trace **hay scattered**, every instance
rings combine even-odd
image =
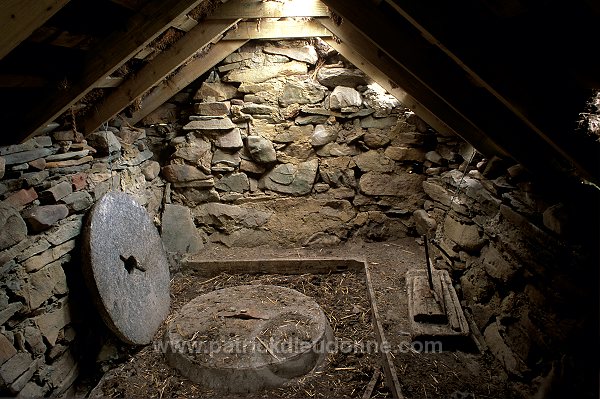
[[[197,277],[192,271],[174,276],[171,287],[172,315],[186,303],[196,296],[219,289],[246,284],[271,284],[295,289],[315,299],[328,317],[336,338],[345,343],[353,343],[359,346],[374,339],[369,302],[364,281],[360,275],[352,273],[287,275],[275,274],[230,274],[224,273],[212,278]],[[227,397],[240,399],[277,398],[298,398],[355,397],[361,395],[372,378],[373,374],[379,371],[379,354],[350,350],[351,346],[345,346],[343,350],[329,354],[322,369],[290,381],[285,386],[247,394],[232,394]],[[216,392],[189,381],[167,365],[161,354],[153,351],[151,345],[138,352],[130,354],[124,363],[113,368],[100,387],[103,396],[116,397],[135,395],[151,397],[189,397],[214,396]],[[390,397],[390,392],[381,382],[377,387],[377,397]],[[164,323],[157,335],[162,336],[165,327]]]

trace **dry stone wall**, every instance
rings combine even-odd
[[[95,133],[86,137],[72,131],[58,131],[49,136],[36,137],[22,144],[0,148],[0,272],[0,396],[19,395],[26,397],[72,395],[71,386],[87,363],[93,362],[108,334],[91,304],[81,276],[81,231],[84,215],[94,202],[110,190],[122,190],[130,193],[157,219],[163,196],[164,184],[159,176],[159,163],[151,159],[154,154],[148,149],[144,130],[124,127]]]
[[[309,245],[330,245],[355,237],[379,240],[406,236],[414,229],[413,212],[422,207],[425,197],[421,185],[425,177],[417,163],[425,160],[427,152],[435,145],[435,134],[427,125],[357,69],[337,56],[303,40],[271,43],[250,43],[224,59],[186,99],[181,95],[173,99],[182,112],[173,121],[173,129],[165,143],[170,150],[161,174],[169,184],[172,203],[189,207],[199,233],[205,241],[219,242],[229,246],[251,246],[274,242],[286,246]],[[157,122],[173,109],[173,103],[147,117],[145,123]],[[171,224],[168,217],[162,224]]]
[[[417,232],[435,239],[438,246],[432,248],[437,257],[436,266],[451,271],[466,312],[470,314],[481,333],[483,342],[506,369],[513,380],[522,382],[525,396],[546,397],[586,396],[598,388],[588,384],[596,378],[587,366],[596,352],[598,329],[598,306],[597,295],[598,273],[598,190],[582,185],[559,189],[533,177],[520,165],[496,158],[485,159],[450,141],[439,143],[435,155],[427,158],[441,162],[440,173],[423,181],[423,188],[428,197],[423,209],[414,212]],[[465,160],[459,169],[448,168],[442,160],[452,153],[460,153]]]
[[[435,143],[435,134],[421,121],[357,70],[329,51],[325,54],[306,42],[248,45],[230,56],[197,87],[174,96],[172,102],[145,119],[145,128],[134,128],[116,120],[104,129],[84,136],[67,126],[20,144],[0,148],[0,395],[54,396],[74,394],[73,382],[90,364],[117,356],[116,345],[91,303],[81,275],[81,227],[88,209],[109,190],[127,191],[148,211],[162,235],[164,247],[174,259],[183,254],[198,253],[208,241],[232,246],[277,245],[332,245],[355,236],[378,240],[406,236],[414,227],[412,212],[422,207],[425,197],[420,186],[425,177],[415,165]]]
[[[598,208],[592,197],[571,195],[568,202],[551,190],[543,190],[523,168],[498,159],[485,160],[458,137],[437,135],[421,120],[371,82],[362,73],[319,42],[250,43],[229,56],[212,71],[143,120],[144,128],[132,128],[118,119],[104,130],[84,136],[67,128],[16,145],[0,148],[0,395],[55,396],[65,393],[88,363],[115,357],[117,352],[90,301],[81,277],[80,230],[86,211],[108,190],[128,191],[151,215],[172,258],[197,253],[209,242],[241,247],[265,244],[284,246],[330,246],[356,237],[374,241],[426,234],[437,239],[437,266],[450,269],[466,310],[472,315],[492,353],[503,363],[512,377],[533,388],[532,379],[546,385],[566,374],[583,375],[577,343],[590,342],[589,331],[597,331],[597,303],[588,303],[598,279],[590,267],[597,232],[578,231],[576,220],[598,220],[590,211]]]

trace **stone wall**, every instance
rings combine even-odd
[[[533,177],[520,165],[496,158],[487,160],[476,154],[470,165],[465,161],[459,169],[449,168],[423,182],[423,188],[428,197],[423,209],[415,212],[417,231],[434,238],[440,249],[434,247],[437,267],[448,269],[452,274],[464,306],[481,332],[485,343],[515,381],[523,382],[525,392],[538,398],[575,396],[585,397],[597,390],[597,370],[589,370],[598,342],[598,246],[599,238],[598,191],[590,186],[556,187]],[[453,147],[440,143],[437,152],[452,151]],[[566,390],[556,392],[558,385]],[[465,153],[465,160],[471,160],[470,155]]]
[[[250,43],[226,58],[213,71],[177,95],[142,122],[143,128],[132,128],[117,118],[103,131],[84,136],[66,128],[19,145],[0,148],[0,395],[21,393],[27,396],[64,394],[86,365],[115,354],[107,331],[90,302],[81,276],[80,233],[83,217],[96,200],[110,189],[126,191],[144,205],[160,230],[166,250],[176,256],[197,253],[209,242],[239,247],[267,244],[282,246],[329,246],[351,239],[382,240],[427,234],[435,238],[444,252],[434,249],[438,267],[450,269],[466,309],[473,317],[489,347],[515,379],[526,382],[540,375],[550,375],[543,382],[580,368],[577,343],[590,343],[589,331],[597,335],[597,301],[587,303],[597,288],[597,262],[589,266],[597,240],[596,231],[578,231],[576,220],[597,220],[595,197],[572,193],[570,202],[551,190],[543,190],[523,168],[497,159],[485,160],[460,138],[438,134],[321,42],[285,41],[273,43]]]
[[[414,227],[412,212],[422,206],[425,196],[420,187],[424,178],[420,165],[436,142],[434,131],[360,72],[329,49],[300,41],[271,43],[250,43],[229,56],[197,87],[179,95],[144,121],[149,124],[170,118],[173,128],[167,143],[169,150],[161,173],[169,183],[172,203],[189,207],[202,240],[233,246],[251,246],[274,242],[286,246],[335,244],[353,237],[381,240],[406,236]]]
[[[282,42],[246,46],[230,56],[198,86],[187,89],[144,120],[144,128],[133,128],[117,119],[103,130],[84,136],[67,126],[19,145],[0,147],[0,395],[34,396],[72,394],[72,383],[89,365],[115,354],[116,349],[89,298],[81,272],[81,228],[86,212],[109,189],[129,192],[147,210],[161,232],[165,248],[175,259],[182,254],[199,252],[208,241],[232,246],[277,245],[332,245],[356,236],[379,240],[407,236],[414,228],[412,213],[423,206],[425,195],[420,187],[425,177],[419,164],[436,144],[435,134],[422,121],[329,49],[304,42]]]
[[[0,148],[0,278],[0,396],[19,394],[28,397],[57,396],[67,392],[86,364],[92,363],[108,334],[91,303],[83,283],[81,272],[80,235],[84,214],[108,189],[128,191],[153,215],[157,215],[162,202],[164,183],[157,176],[160,170],[158,163],[150,159],[154,154],[147,149],[144,130],[123,128],[91,134],[85,139],[72,131],[58,131],[49,136],[38,137],[21,144]]]

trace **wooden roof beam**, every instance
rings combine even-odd
[[[443,133],[455,133],[451,128],[438,118],[432,114],[410,95],[399,86],[371,61],[355,50],[355,47],[348,43],[344,36],[336,34],[336,37],[341,40],[339,42],[334,39],[323,39],[327,44],[333,48],[346,59],[358,68],[400,102],[404,106],[408,108],[437,131]],[[383,62],[377,62],[380,66]]]
[[[222,40],[242,40],[265,39],[280,39],[297,38],[320,37],[331,37],[331,32],[324,27],[320,22],[322,18],[312,20],[302,21],[287,20],[281,21],[270,19],[253,22],[242,22],[237,25],[236,29],[230,31]]]
[[[166,29],[177,17],[188,12],[204,0],[154,0],[149,2],[130,18],[125,29],[121,31],[116,31],[92,49],[89,58],[84,62],[84,66],[77,78],[73,77],[73,84],[67,89],[61,92],[49,91],[32,107],[20,118],[15,117],[12,127],[15,131],[20,142],[41,133],[47,124],[51,122],[94,88],[103,80],[146,46]]]
[[[516,160],[538,174],[542,178],[552,180],[572,180],[573,165],[564,159],[561,154],[544,141],[490,93],[478,85],[452,60],[438,48],[427,41],[418,30],[394,11],[384,12],[361,0],[322,0],[336,13],[351,23],[408,73],[450,107],[510,154]],[[460,126],[447,123],[461,135]],[[432,112],[443,119],[432,107]],[[423,101],[424,106],[431,106],[427,102]]]
[[[438,132],[442,133],[449,132],[461,136],[489,158],[494,155],[507,156],[506,152],[488,138],[475,126],[450,107],[432,91],[418,81],[407,71],[397,64],[388,56],[380,50],[366,37],[347,21],[338,26],[331,20],[321,22],[342,42],[338,44],[336,40],[326,39],[326,42],[390,93]]]
[[[9,53],[58,11],[67,4],[70,0],[7,0],[2,2],[0,9],[0,26],[2,26],[2,35],[0,35],[0,60]]]
[[[555,100],[554,96],[543,96],[536,92],[540,89],[530,85],[534,77],[520,71],[517,75],[506,68],[493,68],[494,61],[480,54],[479,50],[469,53],[470,48],[467,40],[462,40],[463,48],[459,46],[439,27],[450,28],[454,34],[456,23],[465,28],[473,25],[473,19],[463,19],[471,13],[465,12],[469,5],[461,5],[455,8],[455,14],[442,24],[422,5],[412,1],[398,0],[386,0],[387,4],[420,32],[423,38],[432,45],[437,47],[461,68],[478,86],[483,87],[529,128],[553,148],[557,152],[587,175],[599,169],[597,147],[592,146],[565,132],[569,123],[574,127],[574,119],[561,126],[558,122],[556,113],[552,111]],[[538,61],[538,72],[548,69],[549,60],[538,60],[532,59],[515,61],[513,55],[505,53],[503,49],[498,49],[500,56],[506,59],[514,59],[513,63],[518,65],[525,62],[530,66]],[[545,83],[552,88],[553,94],[566,100],[571,95],[567,94],[560,95],[560,90],[565,90],[557,80],[561,78],[558,73],[553,84]],[[490,33],[472,28],[469,32],[478,31],[485,37]],[[502,77],[503,81],[493,80],[493,75],[499,73]],[[546,112],[542,115],[532,108],[537,108]],[[542,105],[543,100],[551,103]],[[585,162],[593,159],[593,164]],[[473,59],[478,56],[479,63]],[[555,52],[561,51],[559,46]],[[587,36],[580,39],[589,39]],[[553,50],[552,57],[556,55]]]
[[[140,109],[130,118],[126,120],[132,125],[138,122],[157,108],[179,91],[184,88],[223,59],[236,50],[249,40],[256,39],[278,39],[312,37],[331,37],[331,32],[322,25],[319,19],[306,21],[286,21],[264,20],[259,23],[255,22],[246,22],[238,23],[237,28],[229,31],[221,40],[212,47],[206,55],[193,61],[181,68],[177,73],[156,87],[152,91],[142,102]],[[214,24],[219,21],[209,21]]]
[[[97,106],[95,112],[89,116],[83,123],[83,131],[87,133],[92,132],[119,113],[136,99],[163,79],[184,63],[206,45],[219,38],[239,20],[217,20],[215,21],[207,21],[197,26],[175,43],[167,50],[159,54],[140,70],[124,81],[118,88],[103,99],[102,103]]]
[[[244,19],[271,18],[298,17],[329,17],[328,8],[319,0],[288,0],[283,2],[270,0],[269,1],[259,0],[239,0],[237,1],[229,1],[220,6],[215,12],[207,17],[207,19],[235,19],[239,18]]]
[[[215,44],[202,56],[194,59],[190,62],[179,69],[174,75],[163,81],[152,90],[143,100],[139,109],[129,118],[124,118],[131,126],[137,123],[167,101],[173,96],[190,84],[230,54],[235,51],[247,42],[247,40],[229,40],[227,41],[221,41]]]

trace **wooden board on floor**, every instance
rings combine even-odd
[[[411,328],[411,335],[412,339],[420,337],[455,337],[468,336],[470,332],[469,326],[464,314],[448,273],[446,270],[434,270],[432,271],[435,288],[441,298],[447,318],[447,323],[421,322],[415,320],[415,316],[420,310],[419,304],[422,303],[422,298],[417,297],[420,293],[421,282],[427,279],[427,271],[424,269],[420,270],[411,270],[407,272],[406,279],[408,295],[409,311],[409,321]]]
[[[182,259],[182,268],[188,268],[194,270],[204,276],[211,277],[224,272],[229,273],[262,273],[295,274],[313,273],[315,274],[350,271],[355,272],[361,272],[364,268],[364,262],[356,259],[338,258],[296,259],[285,258],[277,259],[249,260],[223,260],[219,261],[209,260],[195,260],[192,258]]]
[[[241,273],[251,273],[264,274],[268,273],[281,274],[321,274],[347,272],[363,273],[371,306],[372,318],[375,335],[381,357],[386,383],[392,394],[393,398],[400,399],[404,398],[400,388],[400,383],[398,379],[391,352],[391,348],[386,338],[379,314],[368,263],[364,260],[349,258],[312,258],[307,259],[295,258],[277,258],[254,260],[237,259],[233,260],[218,260],[194,259],[194,256],[181,259],[181,268],[193,270],[205,277],[212,277],[224,272],[232,274]]]

